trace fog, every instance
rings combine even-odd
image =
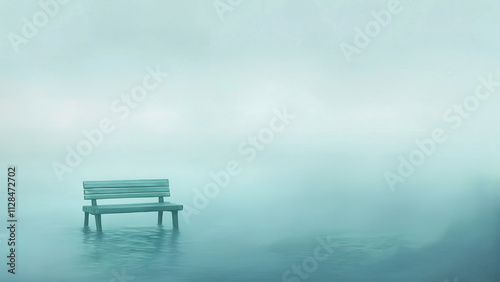
[[[314,237],[355,238],[366,236],[403,236],[408,243],[408,250],[395,242],[391,252],[355,271],[347,270],[338,276],[320,268],[307,279],[324,282],[334,278],[343,281],[425,281],[499,279],[498,254],[500,142],[498,107],[500,102],[498,82],[500,4],[494,1],[369,1],[283,0],[233,1],[231,6],[224,1],[70,1],[66,2],[2,1],[0,7],[0,108],[0,160],[3,166],[2,183],[7,183],[7,166],[17,166],[17,201],[20,274],[11,281],[41,281],[67,278],[64,273],[43,273],[43,263],[27,257],[40,257],[35,230],[41,230],[40,238],[52,238],[51,229],[76,249],[87,249],[77,244],[83,224],[82,206],[91,204],[83,199],[83,180],[147,179],[170,179],[171,201],[185,205],[180,217],[179,241],[173,245],[187,255],[196,243],[206,242],[210,246],[195,264],[206,270],[188,277],[181,271],[191,263],[175,262],[175,280],[217,281],[225,276],[223,272],[210,273],[211,248],[230,249],[237,237],[247,242],[249,249],[233,249],[235,257],[251,251],[267,251],[290,259],[271,262],[261,276],[251,276],[252,270],[233,264],[243,280],[279,281],[289,264],[301,262],[316,245]],[[110,229],[112,240],[136,243],[134,237],[120,233],[123,227],[147,228],[145,238],[157,243],[154,214],[103,215],[104,231]],[[356,39],[380,11],[394,11],[365,47],[356,45]],[[109,270],[126,261],[108,259],[101,278],[78,272],[82,281],[95,277],[106,280],[113,278]],[[162,266],[135,273],[137,281],[161,279]],[[47,23],[31,29],[37,12],[51,10]],[[361,260],[350,258],[347,251],[337,253],[336,259],[344,259],[351,268]],[[8,252],[5,229],[0,237],[1,250]],[[255,268],[259,263],[259,254],[246,261]],[[57,253],[55,241],[45,246]],[[341,267],[330,261],[329,270]],[[358,51],[349,53],[345,43]],[[167,232],[159,240],[175,236]],[[96,253],[106,253],[106,244]],[[8,216],[3,212],[0,219],[6,222]],[[5,196],[0,207],[7,209]],[[401,271],[391,276],[391,268]]]

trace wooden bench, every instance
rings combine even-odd
[[[178,230],[178,211],[183,210],[183,205],[168,202],[164,202],[164,197],[169,197],[170,195],[168,179],[153,179],[149,180],[123,180],[101,181],[83,181],[84,200],[91,200],[92,205],[82,207],[85,214],[84,225],[87,228],[89,220],[89,214],[95,215],[96,228],[98,232],[102,232],[101,214],[123,213],[146,212],[158,212],[158,224],[161,225],[164,211],[168,211],[172,213],[173,228]],[[158,202],[146,203],[119,204],[105,205],[97,205],[97,199],[104,199],[142,198],[148,197],[158,197]]]

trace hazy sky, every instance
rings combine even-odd
[[[275,109],[286,107],[296,114],[296,118],[272,146],[277,158],[290,154],[305,162],[327,155],[336,160],[352,153],[361,156],[384,154],[386,162],[368,161],[365,165],[379,166],[375,175],[383,182],[383,171],[397,167],[397,156],[412,151],[416,139],[428,137],[436,127],[448,127],[442,117],[445,112],[474,92],[480,76],[500,79],[498,68],[500,44],[500,3],[496,1],[400,1],[401,12],[392,15],[387,25],[348,62],[340,47],[342,43],[353,44],[357,28],[364,30],[374,17],[371,13],[388,9],[389,1],[355,1],[243,0],[220,17],[215,7],[227,1],[70,1],[66,4],[45,0],[53,16],[27,39],[22,33],[44,9],[37,1],[0,1],[0,8],[0,130],[2,134],[0,156],[4,164],[38,165],[50,172],[53,161],[64,162],[66,145],[74,147],[84,138],[82,131],[96,129],[104,117],[112,120],[116,127],[84,162],[99,169],[118,162],[124,164],[135,158],[146,157],[139,163],[168,163],[189,175],[190,166],[206,167],[207,172],[222,165],[235,154],[240,143],[267,125]],[[451,156],[480,155],[485,158],[499,152],[498,115],[499,95],[494,95],[480,106],[460,129],[450,134],[450,141],[440,155],[442,160]],[[149,67],[170,73],[122,121],[112,105],[135,87],[142,84]],[[500,166],[491,157],[484,172],[488,174]],[[336,163],[339,169],[356,168],[354,161],[346,167]],[[13,36],[24,37],[23,43],[13,43]],[[106,170],[92,176],[99,178],[106,177]],[[84,166],[77,177],[87,178]],[[44,175],[55,182],[55,175]]]
[[[417,243],[438,241],[415,256],[405,256],[405,248],[399,250],[397,242],[387,241],[391,249],[402,253],[381,266],[394,278],[393,267],[415,269],[414,282],[440,268],[452,276],[452,265],[467,273],[466,263],[478,271],[493,265],[498,236],[497,209],[500,197],[500,0],[231,0],[0,0],[0,219],[6,223],[7,166],[17,165],[16,212],[19,219],[21,272],[31,275],[61,274],[70,265],[82,265],[81,277],[108,267],[122,269],[116,262],[125,261],[149,275],[160,275],[150,263],[150,255],[170,276],[172,268],[195,273],[227,275],[244,266],[257,276],[282,257],[294,260],[305,253],[304,266],[313,248],[301,253],[301,242],[313,242],[317,234],[354,234],[404,233]],[[82,206],[91,204],[83,196],[82,181],[128,179],[166,179],[170,181],[171,197],[165,200],[184,205],[184,210],[179,214],[184,238],[172,240],[173,253],[166,253],[168,260],[158,250],[166,239],[141,228],[157,223],[153,213],[104,217],[104,228],[118,245],[89,240],[88,232],[79,233],[83,220]],[[226,186],[218,184],[219,194],[208,197],[207,187],[216,187],[213,175],[226,171],[236,162],[241,172],[231,177]],[[362,274],[365,260],[338,252],[333,256]],[[1,244],[7,252],[7,229],[0,233]],[[201,194],[207,198],[205,208],[197,205]],[[121,237],[134,224],[142,227]],[[333,272],[345,275],[343,268],[330,267]],[[80,257],[100,265],[80,263]],[[468,223],[450,229],[452,222]],[[260,248],[245,242],[260,241]],[[356,254],[363,246],[355,241]],[[57,256],[59,260],[47,260],[47,255]],[[241,255],[251,249],[253,256]],[[376,259],[384,252],[374,251]],[[142,281],[144,277],[128,271]]]

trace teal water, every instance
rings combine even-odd
[[[370,173],[358,164],[357,170],[364,178],[351,175],[324,177],[332,167],[338,171],[350,169],[353,164],[345,162],[342,168],[338,156],[333,163],[320,165],[320,157],[314,166],[283,170],[273,163],[246,168],[246,173],[233,179],[230,186],[209,201],[209,205],[188,217],[188,207],[193,208],[192,187],[201,187],[206,178],[188,178],[173,169],[170,176],[172,195],[170,201],[183,204],[186,209],[179,214],[179,232],[172,231],[170,214],[164,214],[164,226],[156,226],[156,213],[102,215],[103,234],[96,233],[94,218],[90,217],[90,227],[84,228],[82,206],[90,203],[83,200],[81,181],[76,174],[74,180],[45,186],[37,184],[49,180],[40,167],[20,166],[18,198],[17,255],[16,276],[8,274],[6,265],[0,273],[0,281],[213,281],[394,281],[423,282],[466,281],[500,281],[500,200],[496,181],[466,182],[459,178],[443,181],[422,179],[417,175],[410,184],[393,193],[384,186],[370,185],[380,173]],[[0,232],[0,248],[2,256],[7,254],[7,232]],[[91,174],[83,168],[78,173]],[[422,169],[422,174],[433,172]],[[138,178],[139,173],[128,178]]]
[[[278,228],[255,222],[240,222],[238,226],[236,220],[225,220],[200,223],[181,224],[179,231],[173,231],[168,219],[163,226],[155,226],[155,213],[116,215],[103,216],[104,233],[95,233],[92,217],[89,228],[83,228],[83,213],[80,218],[63,216],[59,219],[52,217],[36,216],[19,222],[19,236],[18,267],[15,279],[2,273],[3,281],[437,281],[441,282],[459,277],[459,281],[500,281],[500,272],[497,267],[500,263],[500,212],[494,205],[485,203],[485,207],[472,219],[453,223],[441,234],[432,240],[423,240],[413,233],[376,232],[365,230],[327,229],[308,230]],[[320,255],[328,257],[322,261],[310,262],[318,246]],[[319,242],[332,241],[333,252],[329,253]],[[302,277],[293,273],[294,265],[303,267]],[[230,213],[220,213],[220,217],[231,217]],[[288,270],[292,272],[288,275],[282,276]]]

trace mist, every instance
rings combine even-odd
[[[500,4],[494,1],[339,1],[260,0],[256,1],[55,1],[0,2],[0,127],[0,159],[3,168],[2,183],[8,183],[7,167],[17,167],[18,274],[12,275],[2,268],[1,281],[91,281],[114,279],[124,269],[138,281],[430,281],[498,281],[500,196],[498,111],[500,90],[498,69],[500,40],[498,36]],[[103,215],[104,236],[97,235],[92,216],[89,229],[84,229],[82,206],[91,204],[83,199],[83,180],[170,179],[171,202],[182,204],[179,233],[172,232],[169,221],[158,227],[153,213]],[[336,250],[312,271],[294,272],[292,265],[307,266],[306,260],[325,237],[336,243]],[[6,229],[0,233],[2,255],[8,252]],[[145,200],[98,200],[105,204],[149,201]],[[0,208],[7,210],[6,189],[2,189]],[[7,222],[7,213],[3,212],[0,220]],[[51,269],[49,261],[61,267]]]

